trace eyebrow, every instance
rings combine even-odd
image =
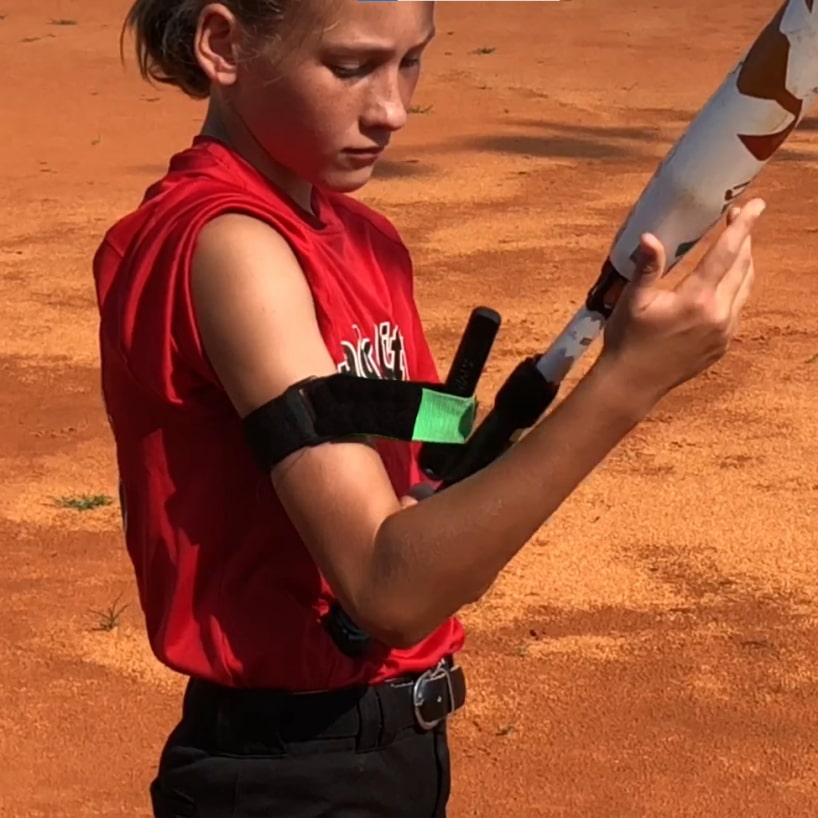
[[[382,41],[362,39],[353,43],[349,42],[342,42],[334,43],[325,40],[324,47],[337,53],[362,54],[360,53],[379,54],[392,54],[395,50],[393,46],[386,44]],[[408,50],[412,51],[425,47],[436,35],[436,29],[432,27],[423,40],[413,46]]]

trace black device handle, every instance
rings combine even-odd
[[[446,390],[461,397],[468,397],[475,394],[478,382],[482,374],[501,324],[501,317],[498,312],[488,307],[483,306],[473,309],[455,354],[444,384]],[[442,480],[447,471],[447,466],[457,455],[462,446],[457,444],[423,443],[419,453],[419,466],[426,477],[434,481]]]

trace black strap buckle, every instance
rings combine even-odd
[[[422,673],[414,683],[412,695],[414,714],[421,729],[432,730],[452,714],[465,702],[465,688],[461,667],[451,664],[444,658],[434,667]]]

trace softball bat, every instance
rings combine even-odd
[[[634,274],[641,234],[652,232],[665,247],[669,272],[717,222],[734,200],[746,190],[810,110],[818,92],[818,17],[813,0],[786,0],[663,159],[615,235],[598,278],[588,293],[585,302],[543,354],[526,359],[514,370],[499,391],[493,408],[463,447],[442,488],[484,467],[502,452],[546,410],[564,378],[601,333],[623,289]]]
[[[818,92],[818,17],[813,0],[789,0],[785,2],[661,162],[615,236],[600,276],[588,294],[584,307],[578,311],[538,361],[537,368],[546,379],[558,384],[602,331],[624,285],[632,278],[635,268],[635,255],[642,233],[651,232],[664,244],[670,271],[715,224],[730,205],[751,184],[812,107]]]

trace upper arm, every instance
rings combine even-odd
[[[308,375],[328,375],[336,371],[318,330],[311,293],[297,260],[283,237],[267,225],[249,216],[229,214],[212,219],[199,233],[191,270],[191,289],[198,327],[207,356],[237,411],[243,417],[285,390],[292,383]]]
[[[319,330],[311,293],[296,257],[282,236],[266,224],[247,216],[228,214],[210,221],[199,234],[191,271],[191,290],[198,327],[205,353],[239,415],[245,416],[305,377],[335,374],[336,368]],[[385,518],[401,508],[378,453],[362,442],[336,442],[297,451],[273,468],[271,477],[279,498],[315,561],[343,604],[354,610],[369,567],[377,531]]]

